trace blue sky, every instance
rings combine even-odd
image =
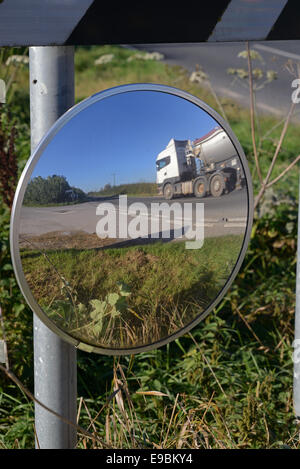
[[[32,177],[40,176],[45,177],[55,174],[65,176],[71,186],[79,187],[85,191],[98,190],[108,183],[112,184],[114,173],[116,184],[129,183],[144,181],[149,182],[155,182],[156,174],[155,163],[157,154],[165,148],[171,138],[181,140],[198,138],[205,134],[217,125],[216,121],[200,108],[186,100],[167,93],[148,91],[131,91],[106,98],[91,105],[71,119],[58,133],[49,144],[36,165]]]

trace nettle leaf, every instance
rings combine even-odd
[[[98,318],[100,319],[105,313],[106,308],[107,304],[105,301],[103,301],[96,299],[94,299],[89,302],[93,308],[93,309],[90,314],[90,316],[94,319]]]
[[[103,301],[102,300],[94,299],[92,300],[90,300],[89,304],[90,302],[91,306],[96,310],[99,310],[100,311],[103,305]]]
[[[117,309],[121,312],[122,312],[126,311],[128,307],[127,302],[125,297],[123,296],[124,297],[119,297],[119,298],[116,304]]]
[[[114,306],[110,312],[111,317],[114,318],[119,316],[120,314],[120,312],[117,308],[116,310],[116,306],[115,308]]]
[[[80,303],[77,305],[78,311],[81,315],[82,314],[85,313],[87,308],[86,307],[84,304]]]
[[[106,298],[107,298],[108,303],[113,306],[116,304],[119,298],[119,295],[116,293],[109,293]]]
[[[120,293],[123,296],[129,296],[131,294],[130,287],[126,284],[122,282],[119,282],[118,285]]]
[[[99,335],[101,333],[103,326],[103,322],[104,321],[100,320],[96,322],[98,323],[96,325],[95,323],[93,330],[95,334]]]

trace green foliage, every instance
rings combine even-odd
[[[182,324],[191,321],[213,300],[224,284],[233,268],[241,247],[242,237],[229,235],[216,238],[207,238],[201,250],[185,250],[185,242],[167,243],[158,242],[144,246],[100,249],[81,249],[47,250],[47,261],[41,251],[21,250],[23,271],[36,299],[42,307],[46,308],[54,322],[79,339],[95,345],[115,348],[133,346],[152,342],[177,331]],[[68,279],[72,285],[67,300],[70,304],[62,311],[61,279]],[[79,312],[77,306],[78,302],[87,307]],[[88,314],[91,303],[93,308],[92,317]],[[53,266],[59,266],[59,276]],[[124,282],[130,286],[130,290],[126,289]],[[215,256],[217,250],[219,255]]]
[[[61,298],[52,300],[44,305],[44,309],[49,317],[61,327],[65,330],[71,330],[72,333],[84,330],[87,335],[93,339],[97,339],[104,338],[112,332],[116,325],[115,323],[116,319],[121,319],[121,315],[127,311],[128,307],[126,299],[131,293],[129,287],[122,282],[117,282],[118,292],[107,293],[103,300],[97,298],[88,300],[88,304],[81,303],[78,299],[78,292],[73,289],[63,276],[60,274],[61,286]]]
[[[148,447],[143,438],[158,445],[166,435],[177,394],[176,419],[170,425],[166,448],[173,448],[183,439],[182,447],[270,448],[297,447],[296,434],[292,403],[292,345],[293,336],[296,245],[297,229],[297,208],[286,204],[275,205],[269,212],[255,222],[250,246],[242,268],[230,290],[217,309],[191,332],[196,344],[189,336],[185,336],[157,350],[130,357],[122,357],[121,362],[126,375],[128,388],[137,418],[144,423],[142,431],[135,425],[135,436],[141,438],[141,446]],[[113,390],[110,384],[113,379],[113,358],[79,352],[78,363],[79,395],[85,398],[91,415],[95,416]],[[113,307],[120,293],[109,291],[104,299],[108,309]],[[141,397],[136,391],[161,391],[168,397]],[[97,419],[97,428],[103,436],[106,415],[105,411]],[[10,433],[3,438],[4,444],[11,445],[15,427],[9,424]],[[89,426],[89,419],[87,413],[82,410],[80,424]],[[19,360],[17,345],[10,350],[14,364]],[[103,302],[94,303],[95,317]],[[28,419],[26,405],[20,412],[24,419]],[[120,443],[123,447],[129,447],[124,436]],[[25,340],[26,351],[30,349],[30,344]],[[126,289],[125,299],[131,298]],[[182,434],[182,429],[187,423],[186,432]],[[19,369],[19,376],[23,378],[23,371]],[[22,436],[18,432],[18,441],[22,441]],[[120,411],[119,420],[125,418]],[[31,443],[27,439],[26,448]]]
[[[163,432],[163,420],[169,421],[176,395],[180,395],[176,410],[177,418],[169,435],[169,441],[178,442],[180,438],[180,430],[188,421],[185,444],[195,446],[195,439],[199,447],[228,448],[273,448],[296,447],[297,429],[294,420],[292,401],[292,343],[293,339],[296,237],[296,209],[283,205],[278,207],[272,216],[267,215],[256,221],[250,246],[243,267],[231,289],[215,312],[209,315],[192,333],[195,343],[187,336],[158,350],[135,357],[134,365],[127,359],[123,359],[124,366],[127,370],[132,389],[139,383],[139,389],[147,390],[154,389],[168,394],[170,398],[160,402],[148,401],[143,404],[135,397],[134,402],[143,414],[143,428],[150,438]]]
[[[28,53],[28,48],[23,47],[21,48],[14,48],[0,47],[0,75],[5,84],[6,92],[6,103],[13,106],[18,106],[15,100],[20,90],[23,91],[25,87],[28,87],[29,72],[28,67],[29,60]],[[22,112],[27,112],[23,108]]]
[[[95,427],[102,437],[106,438],[106,429],[110,427],[115,446],[125,448],[132,447],[133,435],[141,447],[153,448],[154,444],[164,448],[254,448],[299,448],[299,433],[294,420],[292,397],[292,346],[294,326],[296,250],[297,236],[297,206],[290,201],[283,205],[277,203],[289,193],[296,196],[298,184],[298,171],[292,171],[276,187],[276,200],[271,199],[255,222],[250,245],[242,268],[230,290],[217,309],[192,331],[191,336],[185,336],[159,349],[131,357],[127,355],[120,360],[126,376],[127,384],[118,370],[117,376],[123,383],[120,391],[113,399],[115,358],[78,352],[78,396],[85,398],[89,413],[82,407],[79,423],[86,428],[90,425],[90,415],[96,418]],[[77,100],[105,88],[126,82],[151,81],[173,85],[191,92],[215,107],[214,99],[203,89],[189,82],[186,73],[179,68],[167,67],[160,62],[126,61],[133,52],[116,46],[76,48],[76,66]],[[9,245],[9,212],[1,202],[0,209],[0,303],[4,317],[11,368],[29,388],[33,390],[32,314],[24,301],[13,274]],[[33,407],[18,389],[0,374],[0,446],[6,448],[30,448],[34,447]],[[17,126],[16,142],[20,172],[30,154],[28,88],[28,72],[25,65],[13,81],[10,109]],[[229,120],[247,155],[251,169],[253,159],[248,112],[229,100],[222,99]],[[262,134],[267,134],[262,143],[263,155],[261,162],[263,166],[269,164],[279,133],[278,123],[275,118],[265,117],[260,120]],[[299,152],[299,129],[291,123],[278,160],[281,168]],[[114,61],[100,66],[94,65],[94,61],[103,53],[114,53]],[[162,397],[141,395],[136,392],[156,390],[168,395]],[[116,398],[124,395],[124,405],[127,415],[119,409]],[[111,293],[121,295],[108,285],[107,296]],[[130,401],[126,400],[124,389],[129,390]],[[148,284],[147,294],[151,295],[152,284]],[[134,294],[123,297],[128,303]],[[80,439],[79,447],[86,447]],[[167,284],[162,282],[162,292]],[[112,303],[117,297],[109,297]],[[10,51],[9,56],[19,51]],[[128,414],[133,424],[128,423]],[[138,273],[144,271],[140,265]],[[133,422],[132,413],[137,417]]]
[[[126,83],[155,81],[159,82],[159,78],[166,73],[166,65],[156,60],[142,60],[136,59],[136,51],[115,45],[105,45],[101,46],[90,47],[88,50],[84,47],[77,47],[75,55],[75,66],[77,73],[75,76],[76,94],[80,99],[106,88]],[[102,56],[111,57],[108,61],[104,60],[100,64]],[[172,74],[172,69],[169,73]]]
[[[118,283],[119,293],[108,293],[103,301],[96,299],[89,301],[93,308],[90,315],[94,322],[93,327],[93,331],[96,336],[100,336],[105,328],[104,324],[106,321],[106,330],[108,326],[113,327],[110,320],[111,319],[115,320],[116,318],[120,317],[122,313],[126,312],[128,308],[126,297],[130,295],[130,291],[126,285],[122,283]]]
[[[0,239],[0,304],[5,323],[5,330],[8,341],[8,349],[11,354],[11,364],[16,373],[22,376],[23,380],[27,383],[31,379],[33,374],[32,365],[32,313],[26,303],[17,284],[13,271],[11,261],[9,239],[9,229],[10,213],[3,203],[0,207],[0,222],[1,226]],[[2,376],[0,376],[0,391],[3,387],[4,381]],[[3,331],[0,330],[0,334],[3,339]]]
[[[23,396],[16,397],[12,394],[15,394],[14,389],[8,389],[9,394],[1,391],[0,387],[0,448],[12,448],[16,449],[27,448],[34,448],[34,434],[33,430],[34,426],[34,404],[32,403],[24,402]]]
[[[107,184],[97,192],[90,192],[89,195],[96,196],[104,196],[121,195],[125,194],[131,196],[157,195],[158,192],[156,183],[139,182],[139,183],[124,184],[113,186]]]
[[[53,204],[66,203],[74,200],[78,201],[82,201],[86,200],[86,195],[81,189],[75,188],[71,188],[65,176],[52,175],[45,178],[38,176],[32,179],[28,185],[24,197],[24,205],[40,205]],[[67,191],[72,191],[71,193]]]

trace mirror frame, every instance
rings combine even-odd
[[[99,92],[84,100],[71,108],[58,119],[41,140],[30,157],[21,175],[16,191],[11,214],[10,237],[11,254],[14,271],[21,291],[26,301],[32,310],[48,328],[62,339],[82,350],[107,355],[124,355],[140,353],[158,348],[180,337],[188,332],[203,320],[221,300],[232,284],[240,268],[245,256],[251,234],[253,219],[253,191],[251,177],[246,157],[238,140],[226,121],[213,109],[200,99],[182,90],[165,85],[147,84],[134,84],[122,85]],[[166,93],[187,100],[207,113],[226,131],[232,142],[241,161],[246,180],[248,199],[248,209],[247,224],[239,256],[229,278],[217,296],[207,309],[188,324],[177,332],[156,342],[138,347],[114,349],[92,345],[82,342],[68,334],[60,328],[49,318],[36,301],[28,285],[23,271],[19,248],[19,235],[20,217],[24,194],[34,168],[45,149],[62,127],[75,116],[92,104],[115,95],[138,91],[152,91]]]

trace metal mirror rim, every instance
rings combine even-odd
[[[163,346],[188,332],[204,319],[212,310],[229,289],[239,270],[244,258],[250,238],[253,218],[253,192],[250,172],[248,166],[246,157],[238,140],[226,121],[213,109],[200,99],[183,90],[165,85],[144,83],[140,84],[130,84],[114,87],[95,94],[75,105],[60,117],[43,137],[30,157],[23,171],[17,186],[11,214],[10,235],[10,244],[13,267],[21,291],[26,301],[32,310],[50,330],[69,343],[82,350],[107,355],[129,355],[152,350]],[[112,96],[133,91],[153,91],[167,93],[185,99],[208,113],[228,134],[241,160],[246,180],[248,199],[248,209],[247,224],[241,249],[238,258],[229,278],[217,296],[207,309],[188,324],[171,335],[150,344],[129,348],[112,349],[88,344],[76,339],[62,330],[52,322],[36,301],[27,283],[22,267],[19,249],[19,222],[24,194],[31,175],[35,166],[46,147],[65,124],[90,105]]]

